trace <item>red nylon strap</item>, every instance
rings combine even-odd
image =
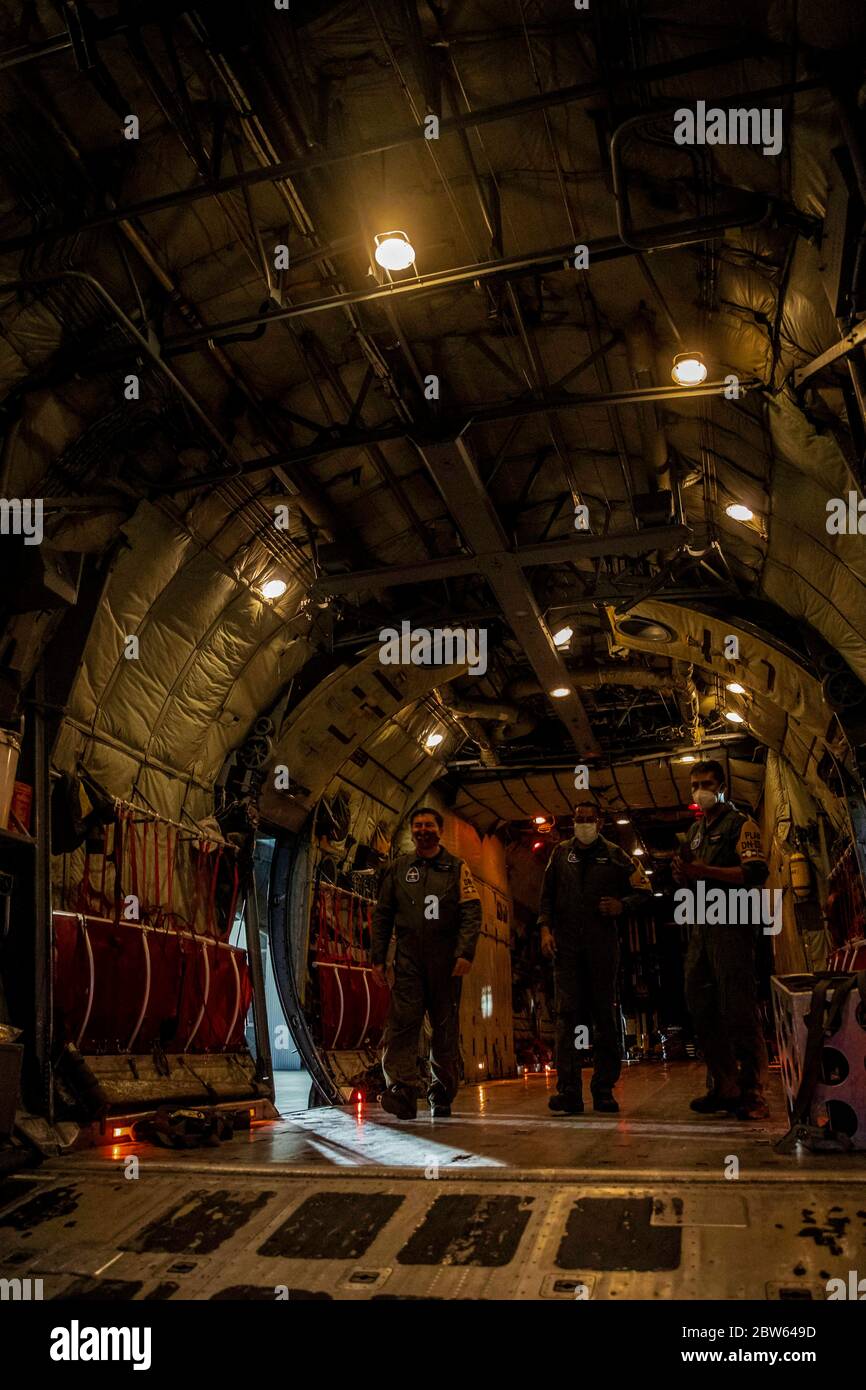
[[[128,832],[130,863],[132,887],[132,893],[139,898],[137,858],[137,833],[135,823],[131,812],[127,812],[126,815]],[[126,895],[121,893],[122,897]]]
[[[119,920],[121,904],[123,900],[123,890],[122,886],[123,876],[124,834],[124,813],[120,811],[115,813],[112,853],[114,868],[114,920],[116,924]]]
[[[139,918],[146,909],[146,905],[148,893],[147,865],[148,857],[148,835],[150,824],[145,818],[143,825],[142,846],[142,896],[144,901],[140,900],[139,907]]]
[[[106,893],[105,895],[108,853],[108,834],[109,828],[107,824],[103,827],[103,839],[102,860],[100,884],[99,899],[99,909],[100,913],[106,912]]]
[[[161,908],[160,877],[160,829],[158,824],[155,824],[154,829],[154,911],[159,912]]]
[[[81,910],[85,912],[89,911],[90,905],[89,901],[90,887],[90,852],[86,849],[81,882],[79,886],[79,898]]]
[[[219,846],[214,855],[214,865],[210,877],[207,905],[207,925],[209,935],[216,937],[216,899],[217,879],[223,853],[223,847]]]
[[[173,832],[170,826],[167,833],[167,863],[166,867],[167,887],[167,912],[173,916],[173,894],[175,859],[177,844],[177,832]]]

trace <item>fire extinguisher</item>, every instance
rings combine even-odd
[[[791,884],[795,898],[799,900],[803,900],[809,897],[812,887],[812,878],[810,861],[802,851],[796,851],[790,856],[789,865]]]

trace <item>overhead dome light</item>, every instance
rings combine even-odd
[[[671,374],[675,383],[684,386],[701,384],[707,377],[708,372],[702,353],[693,351],[677,354],[674,359]]]
[[[724,713],[724,717],[729,721],[735,724],[741,724],[745,722],[744,717],[736,711],[730,710],[726,710]]]
[[[444,734],[437,732],[432,732],[427,737],[425,743],[425,747],[432,748],[436,747],[444,741]]]
[[[754,514],[751,509],[742,504],[729,504],[725,510],[727,515],[734,520],[745,523],[752,521],[754,518]]]
[[[682,763],[690,764],[696,762],[697,760],[696,756],[691,754],[686,754],[677,760]]]
[[[661,891],[657,891],[652,895],[655,897],[662,897],[663,893]]]
[[[554,645],[558,647],[564,646],[573,637],[573,628],[566,626],[558,631],[553,637]]]
[[[630,823],[627,817],[617,818],[616,824],[621,825],[626,825]]]
[[[287,590],[287,585],[284,580],[277,578],[273,578],[266,581],[261,587],[260,592],[265,599],[276,599],[281,597]]]
[[[633,850],[634,855],[639,857],[645,855],[645,850],[639,847]]]
[[[545,824],[547,818],[543,815],[538,815],[534,817],[534,824],[539,825]]]
[[[560,686],[551,690],[550,693],[553,698],[564,698],[571,694],[570,687]]]
[[[730,692],[736,695],[744,695],[746,692],[744,686],[738,682],[731,682],[726,685],[726,689]]]
[[[416,253],[405,232],[396,230],[376,235],[374,257],[377,263],[386,271],[399,271],[408,269],[415,262]]]

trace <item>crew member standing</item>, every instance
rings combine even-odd
[[[612,1114],[620,1109],[612,1093],[621,1071],[621,1046],[614,1010],[620,949],[616,917],[647,902],[651,887],[642,869],[620,847],[599,835],[603,815],[593,804],[583,804],[574,809],[574,838],[562,842],[553,852],[545,872],[539,915],[542,952],[554,960],[557,1092],[548,1102],[551,1110],[565,1115],[584,1112],[577,1028],[591,1025],[594,1069],[591,1087],[594,1110]]]
[[[685,996],[698,1039],[713,1080],[707,1094],[692,1101],[691,1108],[699,1113],[730,1112],[745,1120],[765,1119],[769,1113],[764,1094],[768,1063],[757,998],[756,944],[762,913],[756,922],[740,922],[739,913],[729,912],[723,921],[711,923],[694,921],[685,960]],[[714,760],[696,763],[691,771],[692,798],[703,813],[672,862],[675,881],[699,896],[701,880],[705,883],[704,896],[711,888],[746,889],[761,888],[769,874],[758,825],[724,798],[725,774],[720,763]]]
[[[481,926],[481,902],[468,865],[439,845],[444,820],[436,810],[422,806],[411,815],[410,828],[417,852],[403,854],[384,869],[373,919],[371,962],[379,983],[385,983],[384,969],[392,932],[396,926],[395,976],[383,1041],[382,1065],[387,1088],[380,1100],[384,1109],[399,1118],[412,1119],[416,1116],[418,1039],[426,1009],[432,1029],[430,1057],[431,1082],[427,1098],[435,1118],[451,1115],[451,1104],[459,1085],[459,1009],[462,978],[470,971]]]

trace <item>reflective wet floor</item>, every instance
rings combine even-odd
[[[282,1079],[277,1098],[282,1115],[219,1147],[182,1152],[126,1143],[69,1155],[7,1180],[0,1188],[0,1276],[42,1277],[46,1298],[654,1298],[822,1298],[829,1278],[849,1276],[866,1250],[866,1155],[776,1154],[772,1145],[787,1129],[778,1078],[774,1078],[770,1121],[759,1124],[696,1116],[687,1101],[704,1090],[702,1065],[632,1064],[617,1090],[621,1114],[556,1117],[546,1107],[556,1079],[542,1075],[461,1090],[451,1119],[433,1120],[422,1106],[416,1122],[396,1121],[374,1106],[305,1109],[306,1081]]]

